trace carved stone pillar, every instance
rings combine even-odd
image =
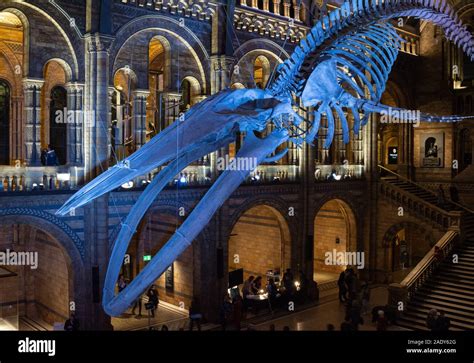
[[[281,0],[274,0],[273,3],[273,9],[272,9],[275,14],[279,15],[281,14],[280,11],[280,6]]]
[[[146,124],[147,116],[147,99],[150,94],[149,90],[137,90],[133,92],[133,122],[134,132],[135,146],[137,150],[143,146],[146,142],[146,132],[147,128]]]
[[[263,0],[263,9],[261,10],[268,11],[269,11],[269,0]]]
[[[299,1],[297,0],[293,0],[294,18],[297,21],[301,20],[300,19],[300,10]]]
[[[24,138],[26,150],[25,151],[25,160],[29,166],[41,166],[41,159],[40,161],[41,154],[41,108],[40,103],[41,89],[44,84],[44,80],[34,79],[25,79],[23,82],[24,92],[25,132]]]
[[[86,118],[84,111],[84,84],[70,83],[66,85],[67,91],[67,107],[68,111],[73,113],[73,117],[72,122],[68,122],[68,130],[67,141],[68,145],[67,162],[70,165],[78,166],[82,164],[83,160],[83,152],[82,148],[83,142],[83,129],[89,125],[86,125],[86,120],[91,120]]]
[[[86,83],[86,92],[87,96],[85,106],[86,117],[85,140],[85,165],[87,178],[90,180],[108,168],[108,154],[109,136],[108,127],[110,103],[108,95],[109,79],[109,58],[108,49],[111,43],[112,38],[96,34],[87,36]]]
[[[10,159],[15,161],[18,160],[23,161],[24,159],[25,151],[23,147],[24,138],[23,121],[23,112],[24,114],[23,102],[24,100],[22,96],[17,97],[13,96],[11,100],[11,107],[12,127],[12,140],[11,155]]]
[[[290,17],[290,11],[291,3],[288,2],[288,0],[284,0],[284,12],[283,16],[288,17]]]
[[[180,115],[180,106],[182,95],[178,93],[164,92],[162,95],[164,106],[164,111],[165,127],[167,127],[173,123]]]
[[[231,82],[234,70],[235,70],[234,65],[235,60],[233,57],[223,56],[211,56],[211,94],[216,93],[226,88],[231,86]]]

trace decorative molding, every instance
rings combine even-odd
[[[85,258],[85,248],[83,243],[71,227],[61,220],[53,215],[44,211],[36,209],[24,208],[13,208],[9,209],[0,209],[0,217],[15,216],[36,217],[51,223],[62,230],[72,241],[77,249],[83,261]]]
[[[173,15],[183,16],[189,18],[193,18],[202,21],[209,21],[214,17],[218,5],[215,2],[206,0],[128,0],[116,0],[116,3],[132,6],[136,8],[142,8],[148,10],[171,13]]]
[[[261,14],[255,12],[237,8],[234,15],[234,25],[236,29],[245,31],[282,40],[288,40],[292,43],[296,43],[305,38],[309,28],[294,21],[294,19],[287,18],[287,20]]]

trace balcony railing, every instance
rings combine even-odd
[[[438,247],[446,258],[453,250],[459,242],[459,234],[455,231],[448,231],[438,242],[405,278],[401,283],[394,283],[389,286],[389,304],[403,312],[404,309],[407,303],[420,287],[432,276],[438,265],[438,258],[435,254],[435,248]]]
[[[78,188],[78,180],[81,178],[82,172],[80,168],[72,167],[21,167],[2,166],[0,169],[0,193],[15,192],[44,191],[50,191],[74,189]]]

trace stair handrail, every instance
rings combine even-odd
[[[437,197],[438,195],[433,191],[409,179],[385,167],[381,165],[378,165],[378,168],[387,172],[397,177],[398,178],[418,187],[427,192]],[[449,203],[450,203],[457,206],[462,209],[472,214],[474,214],[474,210],[471,209],[464,205],[457,202],[455,202],[450,199],[449,198]]]
[[[435,255],[436,246],[443,252],[445,259],[449,253],[448,248],[452,247],[454,242],[459,235],[458,232],[449,229],[425,256],[402,281],[400,285],[408,288],[408,289],[412,287],[415,282],[428,270],[430,266],[434,265],[437,261],[437,257]]]
[[[441,238],[428,252],[425,256],[400,283],[392,283],[389,287],[389,304],[396,307],[403,303],[403,307],[409,301],[413,293],[430,278],[439,263],[438,258],[435,254],[436,246],[442,251],[444,258],[447,258],[453,249],[459,238],[459,232],[452,230],[448,230]],[[399,311],[404,311],[404,307],[403,309]]]

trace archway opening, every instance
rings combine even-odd
[[[384,237],[384,245],[388,248],[387,259],[387,269],[391,274],[391,282],[401,282],[412,269],[421,261],[431,248],[434,243],[432,236],[423,228],[418,225],[410,223],[403,223],[393,226],[387,231]]]
[[[147,101],[147,115],[149,136],[152,137],[163,130],[167,126],[165,120],[165,113],[163,93],[167,87],[168,68],[167,59],[170,55],[166,53],[168,44],[165,48],[164,41],[166,40],[161,37],[155,37],[150,41],[149,48],[149,66],[148,70],[149,88],[150,94]]]
[[[254,81],[257,88],[264,89],[266,86],[269,79],[270,73],[270,62],[267,57],[261,55],[256,58],[256,59],[254,63]]]
[[[68,73],[62,61],[58,60],[51,60],[45,65],[43,74],[45,81],[41,91],[42,125],[41,131],[42,149],[47,151],[43,151],[42,156],[42,163],[49,166],[62,165],[67,164],[67,156],[68,142],[67,135],[69,114],[67,108],[67,93],[65,86],[69,79]],[[47,152],[52,157],[46,157]]]
[[[313,278],[320,284],[337,280],[340,273],[348,267],[360,268],[360,262],[366,263],[361,259],[365,255],[353,255],[357,252],[357,239],[356,220],[354,214],[348,204],[341,200],[337,199],[332,199],[324,204],[317,213],[314,222],[313,263]]]
[[[7,258],[9,263],[4,266],[17,275],[17,279],[12,279],[8,284],[0,283],[0,294],[2,306],[7,307],[17,308],[20,330],[50,330],[62,328],[71,311],[75,310],[74,278],[72,265],[70,257],[63,246],[51,235],[46,231],[27,224],[0,225],[0,251],[2,251],[2,258]]]
[[[65,88],[61,86],[56,86],[51,90],[50,103],[50,118],[49,145],[52,150],[54,150],[56,155],[58,164],[63,165],[67,163],[67,114],[62,116],[60,122],[58,118],[58,113],[64,113],[67,108],[67,92]]]
[[[229,241],[228,252],[228,268],[230,272],[243,268],[244,280],[251,276],[262,276],[263,282],[266,282],[266,276],[273,275],[277,284],[281,279],[285,270],[291,266],[291,240],[289,228],[287,223],[283,216],[274,208],[267,205],[258,205],[246,211],[237,221],[232,230]]]
[[[114,164],[130,155],[134,152],[134,142],[132,125],[133,119],[133,111],[132,107],[133,103],[132,95],[136,87],[136,76],[130,68],[126,67],[116,71],[114,78],[114,88],[112,92],[111,109],[112,118],[111,121],[111,150],[110,161]]]
[[[158,292],[159,302],[158,306],[151,321],[154,325],[174,320],[183,319],[189,308],[192,300],[195,296],[195,281],[199,281],[200,277],[199,258],[199,249],[194,241],[167,269],[154,283],[155,290]],[[178,211],[170,208],[150,210],[144,217],[131,242],[127,252],[128,257],[124,262],[121,272],[126,283],[130,283],[146,266],[151,260],[165,245],[183,222],[178,216]],[[147,290],[142,293],[141,310],[139,304],[133,306],[120,317],[111,319],[115,330],[129,330],[134,326],[144,326],[143,322],[134,318],[141,313],[145,318],[148,314],[144,304],[148,301]]]

